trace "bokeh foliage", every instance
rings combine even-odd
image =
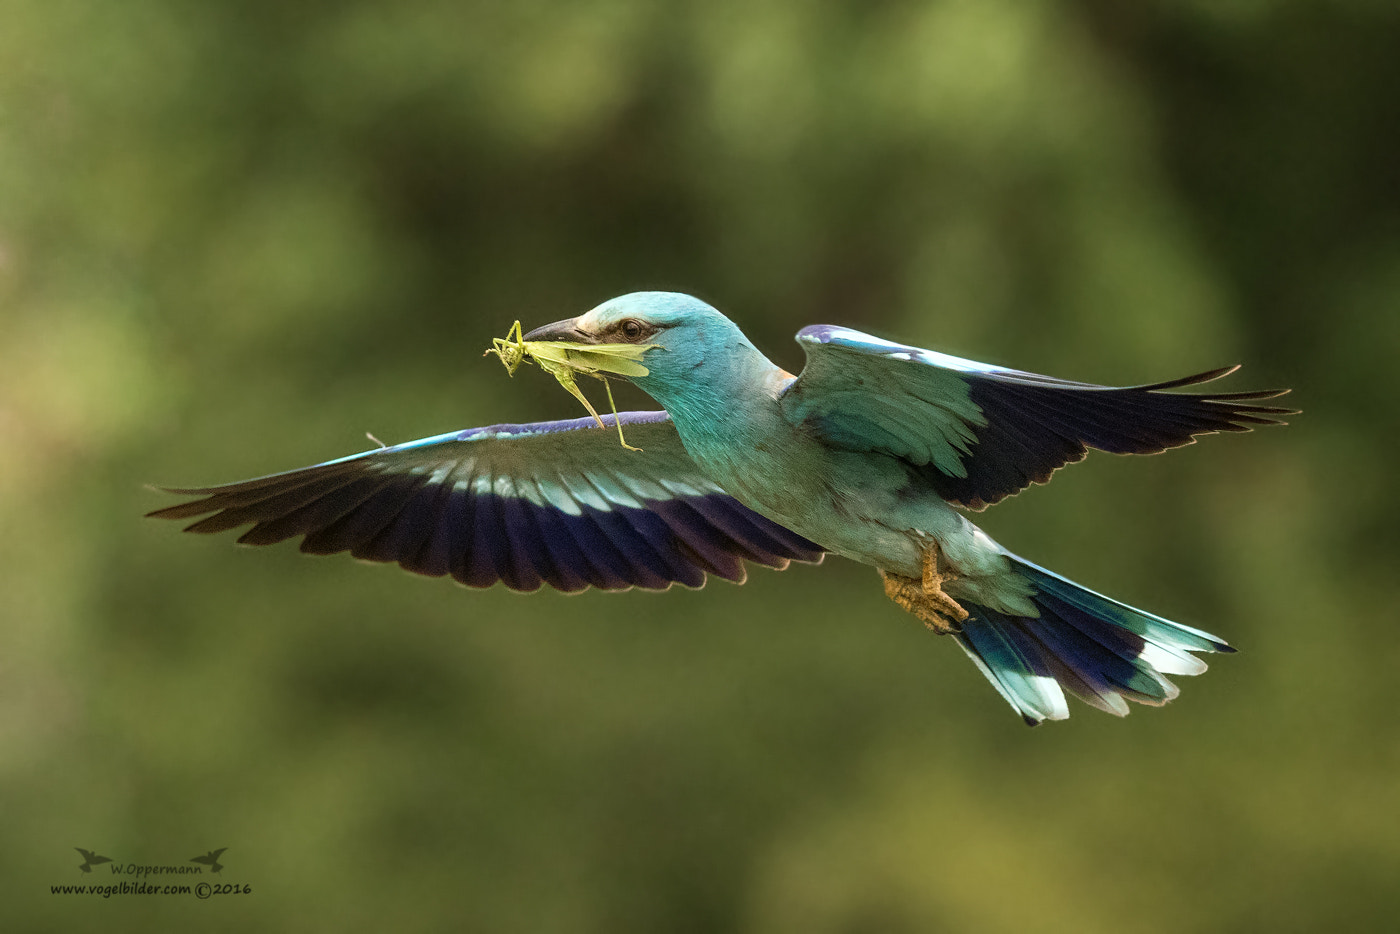
[[[591,0],[563,3],[8,0],[0,18],[0,735],[0,914],[6,930],[82,927],[384,931],[1104,931],[1378,929],[1400,910],[1400,751],[1391,696],[1397,662],[1396,348],[1400,346],[1400,8],[1378,0],[794,2]],[[186,537],[138,515],[167,501],[141,485],[235,480],[366,448],[365,429],[391,442],[471,425],[577,415],[574,402],[536,372],[510,380],[479,352],[515,318],[542,324],[639,287],[693,291],[730,313],[780,364],[801,367],[791,333],[808,322],[842,323],[984,360],[1105,383],[1155,380],[1242,360],[1241,388],[1291,383],[1307,413],[1292,426],[1131,462],[1100,455],[987,514],[985,526],[1012,549],[1108,593],[1221,634],[1241,647],[1168,707],[1118,721],[1079,706],[1072,721],[1027,731],[960,654],[884,601],[873,571],[838,560],[693,592],[575,596],[470,592],[385,569]],[[171,863],[226,845],[224,880],[252,883],[254,895],[218,900],[53,898],[49,884],[111,879],[76,873],[76,845],[125,861]]]

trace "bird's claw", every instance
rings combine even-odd
[[[940,572],[938,568],[938,549],[936,543],[930,542],[922,557],[922,575],[920,579],[906,577],[881,570],[886,595],[899,606],[917,617],[932,631],[941,635],[953,634],[961,631],[961,623],[969,617],[969,613],[942,589],[943,585],[957,579],[957,575],[949,572]]]

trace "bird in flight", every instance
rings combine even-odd
[[[1235,366],[1155,384],[1119,388],[1069,381],[967,360],[830,325],[807,326],[796,335],[808,359],[797,377],[773,364],[718,309],[680,293],[640,292],[617,297],[578,317],[536,328],[518,346],[528,355],[529,342],[549,342],[556,376],[575,353],[581,371],[629,379],[664,408],[591,418],[468,429],[377,449],[295,470],[222,486],[166,489],[195,499],[149,513],[169,520],[202,517],[185,530],[209,534],[252,524],[238,542],[261,546],[301,536],[301,551],[396,563],[418,575],[451,576],[467,586],[532,591],[546,584],[559,590],[701,587],[709,574],[742,583],[747,562],[779,569],[837,554],[877,568],[887,596],[935,632],[951,636],[1027,724],[1069,716],[1065,693],[1116,716],[1128,714],[1127,700],[1161,706],[1179,693],[1166,675],[1199,675],[1207,665],[1193,653],[1235,651],[1218,636],[1144,612],[1085,588],[1004,549],[966,516],[1016,493],[1096,449],[1119,454],[1151,454],[1193,442],[1193,436],[1275,423],[1295,410],[1258,404],[1287,391],[1171,392],[1225,377]]]
[[[80,848],[75,848],[84,858],[83,864],[78,868],[85,873],[90,873],[93,865],[98,865],[112,861],[110,858],[98,855],[91,851]]]
[[[207,855],[191,858],[189,861],[210,866],[213,873],[219,873],[223,867],[218,861],[219,857],[228,848],[222,848],[215,850],[211,850]]]

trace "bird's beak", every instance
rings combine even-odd
[[[551,341],[587,345],[599,343],[598,339],[578,326],[579,317],[559,321],[539,327],[524,335],[524,341]]]

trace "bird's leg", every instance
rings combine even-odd
[[[935,541],[930,540],[922,555],[922,578],[909,578],[880,570],[887,596],[899,606],[919,618],[930,629],[939,634],[944,635],[961,631],[960,623],[968,618],[968,612],[942,590],[942,585],[957,579],[957,575],[938,571],[939,550]]]

